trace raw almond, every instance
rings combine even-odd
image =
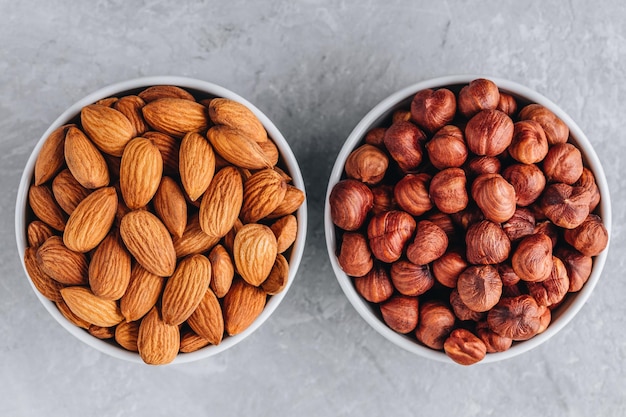
[[[244,186],[243,201],[240,216],[244,223],[251,223],[259,221],[274,211],[284,199],[287,188],[287,185],[283,178],[277,172],[272,169],[264,169],[255,173],[246,181]]]
[[[123,217],[120,224],[120,232],[124,243],[129,251],[142,266],[149,271],[157,275],[167,277],[172,275],[176,266],[176,253],[173,245],[171,236],[163,223],[153,214],[144,210],[136,210],[130,212]]]
[[[199,335],[208,340],[212,345],[218,345],[222,340],[224,332],[224,321],[220,304],[216,296],[211,289],[207,289],[201,301],[187,321],[190,327]]]
[[[88,330],[91,324],[88,322],[82,319],[72,312],[65,302],[62,299],[56,303],[57,308],[64,317],[71,323],[79,327]]]
[[[173,137],[161,132],[149,131],[142,136],[150,140],[155,144],[159,150],[163,161],[163,171],[166,175],[175,176],[179,175],[179,141]]]
[[[80,318],[92,324],[103,327],[108,327],[115,326],[124,319],[115,301],[105,300],[94,295],[88,288],[79,286],[61,288],[61,294],[65,302],[72,312]]]
[[[153,365],[160,365],[169,363],[173,361],[178,353],[180,345],[180,331],[178,325],[168,325],[162,320],[161,315],[157,307],[153,307],[140,323],[137,341],[137,345],[140,356],[145,363]]]
[[[186,329],[181,335],[180,348],[180,352],[185,353],[190,353],[198,350],[210,344],[208,340],[200,336],[194,332],[190,329]]]
[[[120,309],[127,322],[132,322],[140,319],[155,306],[160,296],[165,285],[166,278],[156,275],[148,271],[137,263],[132,266],[130,281],[126,291],[120,300]]]
[[[146,104],[144,100],[138,96],[134,95],[130,95],[122,97],[114,103],[113,108],[126,116],[133,127],[133,137],[140,136],[149,129],[143,118],[141,108]]]
[[[149,102],[164,98],[177,98],[189,100],[194,101],[194,97],[189,92],[182,88],[176,86],[166,85],[155,85],[157,86],[152,86],[145,89],[138,94],[139,97],[143,99],[146,103]]]
[[[175,180],[167,176],[163,176],[153,200],[153,204],[155,211],[159,217],[173,236],[180,238],[183,234],[187,224],[187,204],[183,193],[180,187]]]
[[[241,176],[236,168],[232,167],[226,167],[217,172],[202,199],[199,214],[199,220],[201,228],[207,235],[220,238],[226,234],[233,226],[239,215],[243,199],[243,186]]]
[[[56,202],[50,188],[46,185],[37,186],[33,185],[29,189],[28,197],[29,199],[29,204],[35,216],[49,226],[56,230],[61,231],[65,229],[67,218],[66,214]]]
[[[228,252],[232,254],[233,252],[234,243],[235,237],[238,232],[243,226],[243,224],[239,218],[237,218],[234,225],[224,237],[223,241],[224,245]]]
[[[293,244],[297,236],[297,220],[295,216],[290,214],[279,219],[270,226],[276,237],[277,241],[278,253],[283,253]]]
[[[173,243],[177,259],[193,254],[203,253],[209,250],[219,242],[220,237],[216,237],[210,236],[203,232],[200,226],[198,215],[194,214],[188,221],[187,227],[180,238],[176,237],[173,238]]]
[[[261,284],[261,288],[269,295],[274,295],[280,293],[287,285],[289,273],[289,266],[288,262],[284,256],[278,253],[273,267],[267,279]]]
[[[55,199],[61,208],[70,216],[79,203],[90,194],[90,190],[82,186],[74,177],[68,169],[65,169],[58,173],[52,182],[52,191]]]
[[[138,352],[137,342],[139,330],[139,322],[122,322],[116,326],[115,331],[114,337],[116,342],[125,349],[134,352]]]
[[[173,325],[178,325],[184,323],[194,311],[202,299],[209,286],[211,278],[211,263],[204,255],[196,254],[183,259],[179,263],[174,273],[168,280],[164,289],[162,297],[162,316],[165,323]]]
[[[115,332],[115,327],[106,327],[98,326],[91,324],[88,328],[88,333],[97,338],[102,340],[113,339]]]
[[[226,160],[236,166],[251,169],[256,169],[271,168],[272,164],[259,145],[236,129],[225,125],[218,125],[210,128],[207,133],[209,141],[217,153]]]
[[[42,244],[50,237],[54,235],[54,231],[48,225],[43,222],[39,220],[35,220],[30,223],[27,228],[27,239],[29,247],[38,248]]]
[[[241,279],[237,279],[233,283],[229,291],[224,298],[223,305],[224,321],[226,333],[232,336],[240,333],[247,329],[261,313],[265,307],[266,299],[266,293],[260,288],[250,285]]]
[[[85,132],[98,148],[104,152],[114,156],[121,156],[127,143],[133,138],[134,131],[133,126],[127,117],[120,112],[112,108],[96,104],[84,106],[81,112],[81,123]]]
[[[303,191],[292,185],[288,183],[286,192],[283,200],[274,211],[267,216],[268,219],[272,219],[282,217],[288,214],[294,213],[297,209],[301,206],[305,199],[305,195]]]
[[[38,248],[36,258],[41,271],[55,280],[63,284],[70,285],[82,285],[88,283],[88,264],[86,256],[82,253],[73,251],[69,249],[65,246],[61,237],[57,236],[53,236],[48,239]]]
[[[98,246],[91,257],[91,261],[89,265],[89,285],[94,294],[104,299],[113,300],[119,300],[125,293],[129,283],[131,274],[131,257],[125,248],[118,233],[116,232],[110,232]]]
[[[267,140],[267,141],[258,143],[266,157],[274,167],[278,162],[280,157],[279,151],[277,147],[273,141]]]
[[[150,102],[142,108],[144,118],[149,125],[156,130],[164,133],[178,137],[182,137],[189,132],[200,132],[206,130],[209,121],[206,107],[196,102],[185,99],[175,98],[161,98]]]
[[[53,131],[48,137],[43,144],[36,159],[34,171],[35,185],[41,185],[54,177],[61,169],[65,162],[64,151],[64,144],[66,133],[69,127],[74,125],[63,125]]]
[[[114,221],[118,205],[117,194],[114,187],[105,187],[95,191],[85,198],[76,208],[68,220],[63,237],[64,244],[70,249],[77,252],[86,252],[96,247],[104,238],[108,233]]]
[[[245,281],[251,285],[256,286],[260,285],[268,276],[274,264],[277,253],[277,244],[275,236],[270,228],[264,225],[255,223],[243,225],[235,237],[233,248],[233,256],[236,269]]]
[[[120,168],[120,189],[124,200],[127,206],[131,209],[137,209],[146,206],[150,201],[156,192],[160,183],[163,171],[163,161],[158,147],[150,140],[142,137],[138,137],[131,140],[127,145],[122,156]]]
[[[84,187],[89,189],[93,189],[105,186],[109,184],[110,178],[108,167],[106,162],[103,156],[97,148],[81,130],[75,127],[70,127],[67,133],[65,141],[65,159],[68,167],[73,177]]]
[[[106,97],[95,102],[94,104],[102,105],[103,106],[108,107],[112,107],[118,100],[118,98],[116,97]]]
[[[50,300],[56,302],[62,300],[60,289],[63,288],[63,285],[46,274],[41,270],[37,262],[36,255],[37,257],[37,249],[33,247],[27,247],[24,256],[24,264],[31,280],[36,289],[45,297]]]
[[[239,130],[249,138],[258,143],[264,142],[268,142],[267,132],[259,119],[248,107],[238,102],[224,98],[215,98],[210,101],[208,108],[209,110],[209,116],[214,123],[228,126]]]
[[[222,245],[218,244],[209,253],[208,258],[211,263],[212,269],[212,278],[209,286],[218,298],[222,298],[229,290],[234,276],[234,266],[231,257]]]
[[[211,181],[215,172],[215,157],[213,149],[206,139],[201,135],[195,132],[190,132],[185,135],[181,142],[179,152],[179,166],[181,181],[184,188],[191,201],[195,201],[205,192]]]

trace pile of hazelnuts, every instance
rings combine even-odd
[[[334,186],[329,197],[331,217],[336,228],[338,264],[352,278],[356,291],[377,309],[388,327],[432,349],[442,350],[456,362],[467,366],[483,359],[487,353],[506,351],[516,342],[532,338],[549,327],[553,311],[571,293],[579,291],[590,277],[594,258],[608,245],[608,233],[596,210],[601,196],[592,171],[586,166],[580,151],[570,139],[569,127],[545,106],[520,101],[488,79],[476,79],[466,85],[417,91],[409,107],[396,110],[389,121],[368,131],[363,140],[347,158],[342,179]]]

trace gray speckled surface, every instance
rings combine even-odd
[[[298,2],[193,1],[171,2],[161,0],[72,2],[53,0],[45,2],[0,0],[0,193],[2,251],[0,257],[0,416],[156,415],[357,416],[530,416],[618,416],[626,414],[626,334],[623,329],[626,314],[624,268],[626,244],[623,233],[626,188],[622,160],[626,156],[623,122],[626,75],[626,3],[616,0],[552,2],[538,1],[349,1],[309,0]],[[297,280],[271,319],[248,339],[220,356],[185,365],[156,368],[127,363],[99,353],[81,343],[54,322],[35,297],[20,266],[14,239],[14,204],[21,171],[37,139],[67,106],[104,85],[134,77],[163,74],[190,76],[222,85],[249,99],[275,122],[299,159],[308,191],[309,225],[307,247]],[[535,89],[557,103],[583,128],[594,146],[608,177],[614,210],[611,248],[603,276],[590,300],[561,333],[533,351],[500,363],[465,368],[428,361],[397,348],[372,330],[351,307],[334,278],[325,249],[322,212],[325,190],[333,161],[349,132],[371,107],[396,90],[427,78],[457,73],[476,73],[511,79]]]

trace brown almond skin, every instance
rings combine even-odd
[[[56,175],[52,182],[52,191],[55,199],[61,208],[70,216],[80,202],[90,194],[92,191],[84,187],[76,180],[68,169],[64,169],[60,173]]]
[[[120,112],[112,108],[97,104],[94,104],[83,107],[81,111],[81,124],[85,132],[98,148],[105,153],[115,156],[121,156],[127,143],[133,138],[134,131],[133,126],[126,116]]]
[[[249,179],[245,181],[243,195],[243,201],[240,214],[241,219],[245,223],[252,223],[257,222],[273,212],[283,200],[285,196],[287,186],[286,182],[279,173],[271,169],[264,169],[253,174]]]
[[[127,206],[131,209],[136,209],[141,208],[147,205],[155,194],[158,188],[163,172],[163,163],[161,155],[157,146],[152,143],[149,139],[138,137],[130,141],[126,147],[122,156],[120,168],[120,187],[123,198]]]
[[[27,239],[29,247],[38,248],[42,244],[50,237],[54,235],[54,231],[48,225],[43,222],[39,220],[35,220],[30,222],[27,228]]]
[[[118,233],[112,232],[101,242],[92,255],[89,267],[89,285],[94,294],[104,299],[113,300],[118,300],[124,295],[130,281],[131,271],[131,257],[124,246]]]
[[[274,295],[280,293],[286,286],[288,282],[289,272],[289,264],[285,257],[279,253],[277,256],[274,264],[267,279],[261,284],[261,288],[269,295]]]
[[[88,288],[79,286],[64,287],[61,291],[63,299],[73,313],[82,319],[92,324],[103,327],[108,327],[115,326],[124,319],[115,301],[109,300],[105,300],[94,295]]]
[[[178,98],[160,98],[146,104],[142,109],[144,120],[152,127],[156,130],[177,137],[181,137],[190,132],[200,132],[205,130],[208,126],[209,122],[207,110],[202,104],[190,100]]]
[[[244,280],[250,284],[256,286],[260,285],[268,276],[274,264],[277,253],[277,244],[275,236],[269,227],[261,224],[252,223],[244,225],[239,231],[235,237],[233,249],[233,258],[237,270]]]
[[[208,258],[211,263],[212,274],[212,278],[209,286],[218,298],[222,298],[229,290],[234,277],[234,265],[232,259],[226,250],[223,245],[217,244],[209,253]]]
[[[58,302],[62,300],[60,289],[63,288],[63,285],[50,277],[42,271],[37,262],[36,256],[37,254],[37,248],[33,247],[27,247],[24,256],[24,264],[31,280],[36,289],[46,298],[54,302]]]
[[[198,350],[210,344],[208,340],[200,336],[190,329],[185,329],[181,334],[180,348],[180,352],[185,353],[190,353]]]
[[[218,299],[211,289],[207,289],[204,294],[200,302],[195,310],[187,320],[188,324],[196,333],[209,341],[212,345],[218,345],[222,340],[224,333],[224,321],[221,307]]]
[[[76,252],[69,249],[64,245],[61,237],[57,236],[52,236],[41,245],[37,251],[37,262],[43,273],[63,284],[70,285],[82,285],[87,283],[88,279],[88,264],[86,256],[82,253]]]
[[[270,227],[275,235],[277,240],[277,247],[278,253],[283,253],[292,246],[297,236],[298,225],[296,217],[293,215],[286,215],[273,223]]]
[[[147,103],[163,98],[175,98],[188,100],[195,101],[193,95],[181,87],[169,85],[158,85],[154,86],[151,86],[145,89],[138,93],[138,96],[142,99]]]
[[[180,331],[178,326],[174,325],[168,325],[162,320],[160,312],[157,307],[153,307],[141,322],[139,329],[137,341],[137,345],[140,356],[145,363],[152,365],[161,365],[169,363],[173,361],[178,353],[180,345]]]
[[[71,323],[75,325],[80,328],[87,330],[92,325],[86,321],[79,317],[71,311],[68,305],[64,302],[62,298],[61,300],[55,303],[58,309],[63,316]]]
[[[30,207],[37,218],[49,226],[58,231],[64,231],[67,220],[67,215],[56,202],[52,192],[47,185],[41,185],[39,186],[33,185],[29,188],[28,197]]]
[[[303,203],[305,199],[305,195],[303,191],[294,186],[290,184],[287,184],[287,188],[285,194],[285,196],[283,200],[274,211],[267,216],[268,219],[273,219],[282,217],[286,215],[294,213]]]
[[[148,131],[143,134],[144,137],[152,141],[158,148],[163,161],[163,171],[165,175],[174,176],[179,176],[179,141],[175,138],[164,133],[153,131]]]
[[[224,125],[235,128],[239,130],[255,142],[260,143],[267,142],[268,138],[267,133],[261,122],[249,108],[242,104],[230,99],[222,98],[215,98],[210,101],[208,108],[210,119],[216,124]]]
[[[172,235],[172,236],[180,238],[184,233],[187,223],[188,212],[185,197],[179,185],[175,180],[168,176],[163,176],[161,182],[153,199],[154,210]]]
[[[179,152],[179,167],[181,180],[183,187],[191,201],[196,201],[207,189],[215,173],[215,155],[211,144],[201,135],[195,132],[188,132],[181,141]]]
[[[207,133],[207,137],[216,152],[224,159],[238,167],[250,169],[257,169],[270,168],[273,166],[271,161],[256,142],[237,129],[226,125],[218,125],[210,128]]]
[[[200,206],[199,216],[199,220],[202,231],[208,235],[217,238],[223,237],[233,226],[236,220],[239,216],[243,199],[243,184],[241,176],[238,170],[233,167],[226,167],[218,171],[205,193]]]
[[[226,333],[231,336],[239,334],[249,327],[264,309],[266,301],[266,293],[260,288],[248,284],[241,279],[236,279],[233,283],[229,291],[224,298],[223,303],[224,320]]]
[[[140,319],[154,307],[159,299],[165,284],[165,278],[154,274],[148,271],[139,264],[135,263],[131,270],[130,280],[125,293],[120,300],[120,309],[127,322],[132,322]]]
[[[63,125],[53,131],[48,137],[42,146],[36,160],[34,170],[35,185],[41,185],[52,179],[62,168],[65,162],[64,149],[65,136],[67,131],[71,125]]]
[[[134,95],[130,95],[119,98],[113,105],[113,108],[126,116],[129,120],[133,128],[133,137],[140,136],[149,129],[149,128],[143,118],[141,109],[146,103],[141,97]]]
[[[134,352],[138,352],[137,342],[139,331],[140,322],[123,322],[116,326],[114,336],[116,342],[125,349]]]
[[[68,167],[71,173],[82,186],[88,189],[94,189],[108,185],[110,180],[110,177],[107,164],[103,156],[98,149],[86,135],[81,130],[76,127],[70,127],[67,133],[65,141],[65,158]]]
[[[204,233],[200,226],[199,220],[199,216],[196,214],[189,219],[185,230],[180,238],[175,236],[173,238],[173,243],[177,259],[188,255],[206,252],[215,246],[220,241],[220,237],[211,236]]]

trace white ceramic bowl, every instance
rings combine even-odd
[[[407,87],[389,96],[373,108],[357,125],[348,137],[337,158],[330,176],[325,203],[325,232],[328,252],[334,272],[341,287],[350,302],[365,321],[388,340],[409,351],[424,357],[443,362],[452,363],[451,359],[442,351],[437,351],[422,345],[413,338],[394,332],[379,318],[379,313],[356,292],[350,277],[343,272],[337,261],[335,227],[331,219],[328,199],[335,184],[342,178],[345,162],[352,150],[362,143],[365,135],[371,128],[382,125],[396,109],[407,108],[416,92],[429,88],[453,87],[467,84],[477,78],[487,78],[496,83],[501,91],[508,93],[523,101],[538,103],[548,108],[564,121],[570,129],[570,139],[581,150],[585,164],[594,172],[601,195],[601,201],[597,210],[607,230],[611,232],[611,209],[608,185],[602,166],[592,146],[582,130],[567,114],[554,103],[542,95],[522,85],[504,79],[475,75],[458,75],[441,77],[424,81]],[[526,341],[514,343],[510,349],[504,352],[487,354],[480,363],[489,363],[513,357],[540,345],[560,331],[579,311],[589,297],[601,276],[608,252],[608,246],[601,254],[594,258],[593,270],[589,279],[579,293],[568,294],[567,299],[552,314],[552,322],[544,332]]]
[[[237,101],[247,106],[260,119],[268,133],[278,147],[283,162],[296,187],[304,191],[304,183],[298,163],[289,145],[281,133],[265,114],[242,97],[227,89],[211,83],[191,78],[171,76],[156,76],[129,80],[107,86],[83,98],[71,106],[60,115],[45,132],[37,143],[26,165],[18,188],[15,214],[16,236],[18,251],[26,276],[28,276],[24,264],[24,253],[27,246],[26,230],[29,218],[27,218],[28,190],[33,178],[35,161],[45,140],[56,128],[67,123],[78,115],[81,108],[103,98],[137,92],[147,87],[157,85],[175,85],[205,96],[223,97]],[[307,226],[307,206],[305,201],[296,213],[298,224],[298,233],[289,258],[290,269],[287,286],[282,292],[269,298],[266,307],[257,319],[244,331],[238,335],[226,337],[218,346],[210,345],[192,353],[180,353],[172,363],[186,363],[212,356],[229,348],[242,341],[262,325],[277,308],[286,295],[295,278],[304,251]],[[59,312],[54,303],[42,296],[29,279],[35,293],[45,308],[67,331],[86,344],[102,352],[114,357],[130,361],[143,363],[138,354],[126,350],[112,343],[95,338],[84,330],[73,325]]]

